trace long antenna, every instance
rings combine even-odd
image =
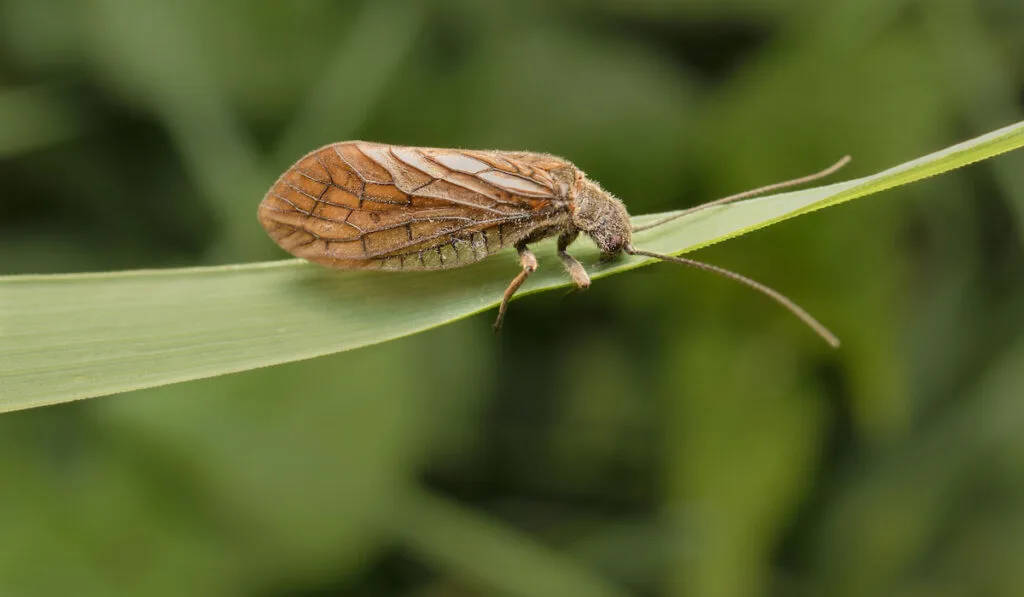
[[[835,163],[824,170],[802,177],[771,184],[718,199],[702,204],[642,226],[634,227],[633,232],[648,230],[698,211],[711,207],[724,204],[807,183],[829,176],[847,164],[851,159],[850,155],[846,155]]]
[[[835,349],[841,345],[839,339],[829,330],[801,307],[785,296],[771,288],[742,275],[720,267],[686,258],[656,253],[636,248],[630,245],[623,250],[628,254],[647,256],[718,274],[746,285],[764,294],[773,299],[799,318]]]

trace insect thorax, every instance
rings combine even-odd
[[[631,226],[628,213],[623,203],[602,188],[595,182],[583,178],[577,185],[575,194],[572,200],[572,223],[582,232],[590,236],[602,251],[607,254],[618,254],[631,240]]]

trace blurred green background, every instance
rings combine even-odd
[[[477,596],[485,595],[916,596],[1024,595],[1024,156],[1013,154],[911,187],[798,219],[700,252],[700,258],[753,276],[792,296],[838,333],[845,345],[835,353],[774,303],[731,282],[664,264],[599,281],[585,294],[546,293],[514,302],[501,337],[491,335],[492,313],[369,349],[241,374],[0,416],[0,595]],[[845,177],[867,174],[1020,119],[1024,103],[1024,5],[1018,0],[524,0],[518,1],[0,0],[0,274],[87,271],[283,259],[255,221],[255,208],[269,184],[302,153],[327,142],[356,138],[404,144],[545,151],[568,157],[639,213],[669,210],[818,169],[847,152],[856,158]]]

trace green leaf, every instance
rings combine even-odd
[[[85,128],[82,115],[78,113],[55,92],[42,88],[16,88],[12,89],[0,89],[0,158],[6,158],[42,148],[65,141],[81,133]]]
[[[511,254],[452,271],[402,273],[333,271],[296,260],[214,267],[67,275],[0,277],[0,411],[16,410],[235,372],[362,347],[426,330],[494,307],[518,268]],[[1023,121],[865,178],[708,209],[635,236],[634,244],[647,249],[678,254],[728,239],[785,219],[932,176],[1024,146]],[[557,259],[551,241],[539,244],[537,254],[542,266],[519,295],[570,285]],[[629,258],[597,266],[597,250],[583,241],[575,251],[596,279],[651,263],[647,258]],[[512,307],[508,325],[521,325]],[[636,218],[637,223],[649,222],[661,214]]]
[[[424,491],[410,490],[404,497],[392,524],[392,529],[409,549],[423,559],[445,569],[455,578],[464,578],[496,594],[512,596],[542,596],[585,595],[591,597],[626,597],[628,592],[605,581],[593,571],[554,549],[541,544],[496,520],[460,506]]]

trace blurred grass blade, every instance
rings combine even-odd
[[[53,92],[40,88],[16,88],[0,90],[0,159],[7,158],[60,143],[69,140],[82,132],[85,126],[80,115],[67,105]]]
[[[0,278],[0,411],[15,410],[234,372],[361,347],[422,331],[493,307],[516,270],[515,259],[499,256],[460,270],[420,273],[336,272],[295,260],[221,267],[48,276],[17,276]],[[773,196],[707,210],[637,235],[636,245],[655,251],[679,253],[715,243],[795,216],[925,178],[1024,146],[1024,121],[868,177],[802,191]],[[543,266],[529,281],[522,294],[569,285],[550,242],[545,242],[536,251]],[[588,266],[595,279],[650,263],[644,258],[628,258],[611,264]],[[575,252],[587,265],[597,262],[597,252],[589,242],[581,242]],[[664,214],[637,218],[639,223]],[[508,325],[517,325],[514,310]]]
[[[477,582],[484,593],[527,597],[559,597],[573,595],[592,597],[612,597],[629,595],[567,556],[483,515],[422,491],[412,490],[403,500],[403,505],[393,523],[392,531],[419,557],[445,570],[459,579],[465,578]]]
[[[421,0],[379,0],[365,4],[352,18],[348,34],[343,36],[333,54],[326,58],[323,71],[306,96],[305,105],[300,109],[276,148],[274,162],[284,168],[309,151],[310,147],[329,143],[332,139],[352,138],[395,78],[400,66],[408,57],[425,19],[427,5]],[[358,84],[354,84],[352,73],[359,73]],[[368,53],[363,50],[374,46],[374,52]],[[377,43],[382,39],[389,39],[387,44]]]

